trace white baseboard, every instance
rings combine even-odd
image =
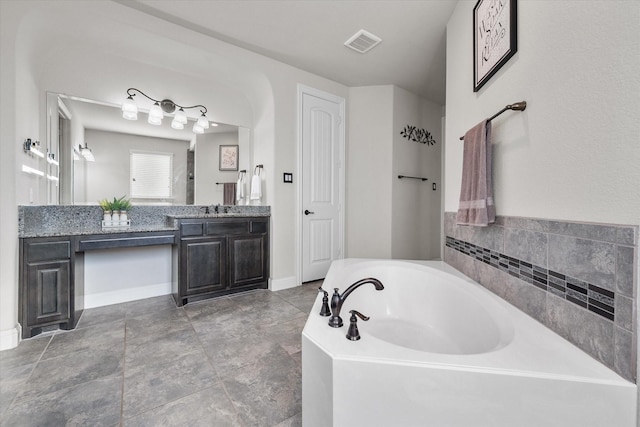
[[[171,283],[161,283],[147,286],[123,289],[119,289],[111,292],[105,292],[85,295],[85,309],[93,308],[148,298],[171,294]]]
[[[14,328],[9,329],[0,331],[0,351],[5,350],[11,349],[17,347],[20,341],[21,331],[21,327],[18,323]]]
[[[269,289],[272,291],[277,291],[292,288],[300,285],[297,280],[295,276],[288,277],[276,279],[269,279]]]

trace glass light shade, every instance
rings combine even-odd
[[[149,113],[149,121],[151,124],[151,118],[157,119],[161,120],[164,116],[164,114],[158,102],[157,102],[150,108]]]
[[[196,123],[195,125],[194,123],[193,129],[192,129],[194,133],[198,134],[202,134],[204,133],[204,129]]]
[[[176,112],[173,120],[181,124],[187,124],[188,121],[187,116],[183,109],[181,108],[177,111]]]
[[[161,125],[162,121],[162,118],[160,118],[153,116],[149,113],[148,118],[148,123],[154,125]]]
[[[82,147],[81,149],[81,153],[85,160],[91,162],[95,162],[95,158],[92,152],[89,148],[85,147]]]
[[[210,122],[210,126],[215,127],[219,126],[218,125],[218,124],[214,122]]]
[[[133,121],[137,120],[138,117],[137,112],[131,112],[123,111],[123,118],[129,120],[133,120]]]
[[[203,115],[199,117],[197,121],[197,125],[203,129],[208,129],[209,127],[209,122],[206,116],[203,113]]]
[[[171,123],[171,127],[174,129],[180,130],[184,129],[184,124],[178,122],[176,118],[174,118]]]
[[[137,113],[138,111],[137,107],[134,100],[132,96],[129,96],[123,103],[122,107],[122,111],[125,112]]]

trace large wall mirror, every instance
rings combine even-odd
[[[140,112],[136,121],[124,120],[120,106],[79,97],[47,92],[47,143],[48,157],[47,174],[53,178],[48,181],[48,203],[56,204],[95,205],[100,199],[127,196],[135,204],[196,204],[201,205],[224,204],[223,184],[237,181],[240,170],[250,171],[251,159],[251,131],[246,128],[220,123],[207,129],[204,134],[194,134],[191,129],[196,118],[189,118],[189,123],[181,130],[171,129],[171,117],[165,117],[161,125],[152,125],[147,122],[146,112]],[[142,174],[141,170],[157,169],[163,178],[150,180],[159,187],[139,190],[141,179],[136,180],[136,175]],[[237,153],[236,164],[220,161],[220,153]]]

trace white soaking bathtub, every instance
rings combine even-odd
[[[442,262],[428,261],[356,260],[349,259],[333,262],[322,287],[331,294],[336,287],[342,292],[351,284],[365,277],[378,278],[384,285],[384,290],[378,292],[371,283],[359,287],[346,300],[340,313],[345,324],[340,328],[328,327],[328,317],[319,316],[323,294],[319,294],[302,333],[302,414],[304,427],[325,426],[388,426],[393,427],[416,426],[492,426],[527,427],[556,426],[569,427],[602,426],[631,427],[636,425],[636,385],[627,381],[552,331]],[[351,341],[345,338],[352,308],[371,318],[368,322],[357,320],[361,340]]]

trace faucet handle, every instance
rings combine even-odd
[[[326,317],[331,315],[331,313],[330,308],[328,303],[329,299],[328,296],[328,292],[327,292],[320,286],[318,289],[319,292],[323,292],[324,293],[322,301],[322,305],[320,313],[321,316]]]
[[[358,320],[353,320],[354,316],[356,315],[362,319],[363,321],[367,321],[371,318],[363,314],[356,310],[351,310],[349,311],[352,315],[352,319],[350,320],[356,321]]]
[[[350,321],[350,325],[346,337],[349,340],[355,341],[360,339],[359,331],[357,325],[357,316],[364,321],[369,321],[370,317],[364,315],[356,310],[350,310],[351,316]]]

